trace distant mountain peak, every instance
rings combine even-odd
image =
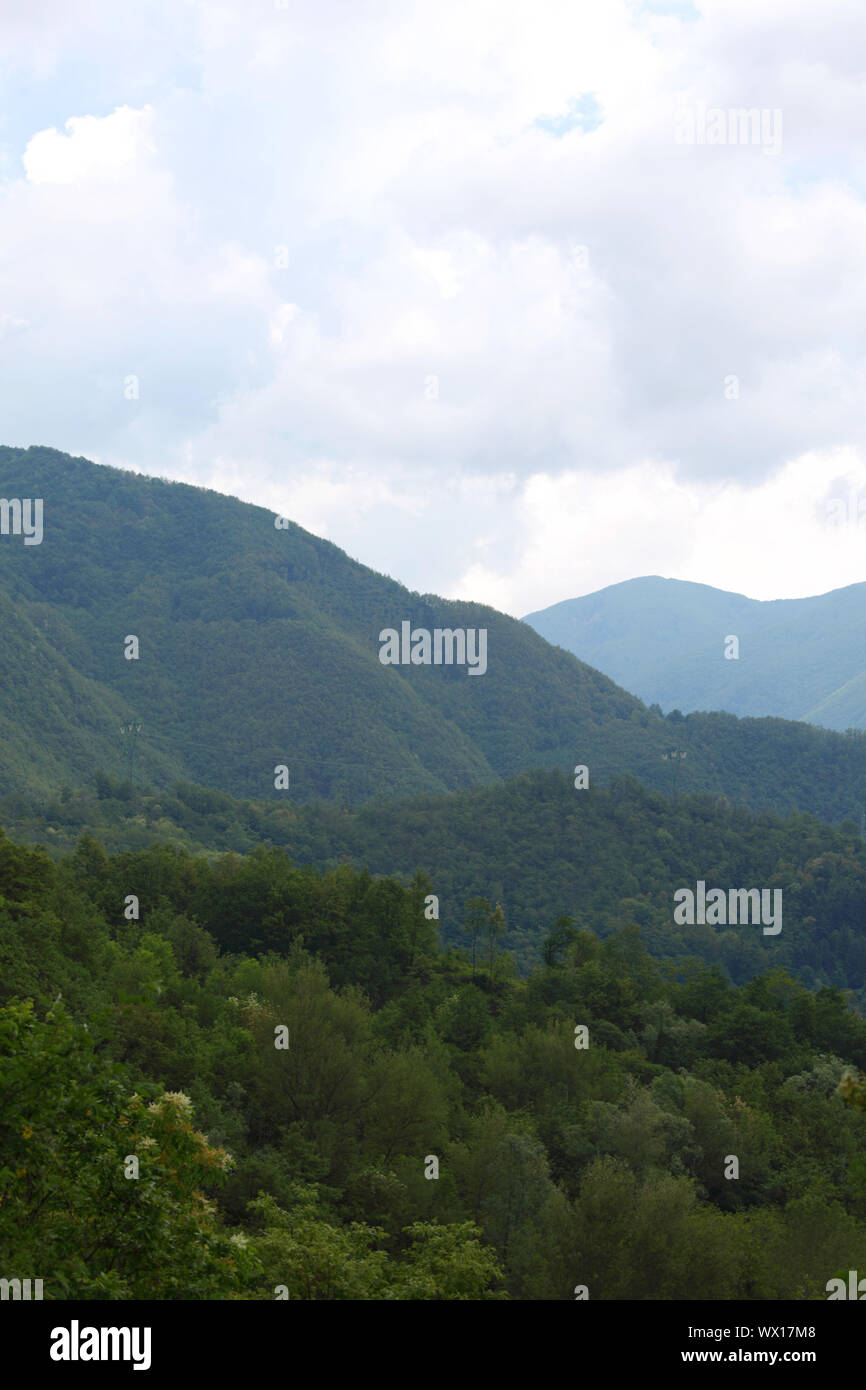
[[[523,620],[544,636],[600,670],[648,703],[685,711],[718,709],[744,716],[772,716],[818,722],[832,729],[866,728],[866,606],[866,583],[857,583],[820,595],[791,599],[760,600],[690,581],[645,576],[616,584],[528,615]],[[737,637],[739,652],[734,660],[725,656],[728,637]]]

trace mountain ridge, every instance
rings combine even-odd
[[[866,683],[861,652],[866,650],[866,581],[805,598],[758,600],[707,585],[644,575],[529,614],[522,620],[545,637],[603,672],[648,703],[685,711],[724,710],[742,717],[777,717],[818,723],[839,733],[850,727],[866,728]],[[732,635],[739,640],[739,658],[725,659],[725,646]]]
[[[0,449],[0,495],[44,500],[44,542],[27,548],[17,536],[0,537],[0,611],[8,657],[0,684],[0,794],[53,800],[66,789],[90,787],[99,773],[169,791],[180,781],[213,788],[236,798],[357,805],[380,799],[433,795],[497,782],[532,768],[588,768],[594,785],[626,773],[657,789],[715,795],[784,814],[803,810],[832,821],[859,814],[866,803],[866,742],[785,720],[737,720],[729,715],[662,718],[602,673],[546,641],[527,624],[478,603],[451,601],[409,590],[292,523],[277,530],[274,512],[210,491],[95,464],[42,447]],[[383,666],[379,654],[380,632],[407,620],[418,628],[488,628],[488,670],[478,679],[456,666]],[[289,791],[275,789],[275,768],[289,768]],[[140,640],[138,661],[123,657],[130,636]],[[665,758],[672,746],[687,754],[675,770]]]

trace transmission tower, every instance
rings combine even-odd
[[[134,770],[135,752],[138,738],[142,732],[142,724],[131,721],[120,726],[121,733],[127,737],[128,760],[128,780],[134,787]]]

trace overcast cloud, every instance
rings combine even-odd
[[[49,445],[97,460],[203,484],[273,508],[416,589],[487,601],[517,615],[638,574],[661,573],[767,598],[820,592],[866,578],[866,22],[861,0],[727,0],[645,5],[613,0],[378,0],[224,3],[3,0],[0,13],[0,443]],[[710,109],[762,109],[773,143],[687,143]]]

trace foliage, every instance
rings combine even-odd
[[[296,868],[277,850],[210,862],[162,847],[110,857],[92,837],[59,862],[0,837],[0,1262],[5,1277],[43,1277],[46,1297],[400,1300],[572,1299],[579,1283],[596,1299],[820,1299],[836,1269],[866,1267],[866,1121],[862,1109],[866,1022],[840,989],[800,983],[775,962],[739,985],[715,965],[654,960],[636,923],[595,934],[593,909],[582,904],[580,921],[549,920],[545,959],[523,979],[505,968],[509,952],[471,962],[471,945],[444,947],[423,912],[425,881],[401,885],[343,865],[325,873]],[[141,895],[141,921],[123,918],[124,889]],[[473,905],[482,922],[496,919],[490,899]],[[577,1025],[587,1028],[589,1047],[575,1047]],[[725,1171],[731,1154],[740,1161],[737,1179]],[[139,1159],[139,1177],[126,1176],[131,1155]]]

